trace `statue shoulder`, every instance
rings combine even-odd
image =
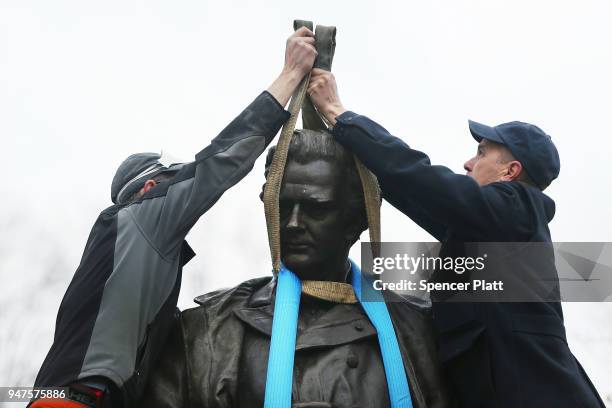
[[[194,302],[203,307],[211,306],[220,302],[242,300],[247,299],[259,288],[269,283],[272,277],[261,277],[248,280],[232,288],[227,288],[219,289],[215,291],[200,295],[194,298]]]
[[[245,281],[233,288],[218,290],[198,296],[194,299],[198,306],[184,310],[180,313],[178,329],[181,333],[185,349],[190,358],[204,361],[207,357],[202,354],[202,344],[206,344],[212,348],[218,339],[229,338],[241,338],[240,334],[243,329],[239,319],[235,318],[234,309],[245,307],[248,303],[250,298],[258,289],[270,283],[272,276]],[[216,333],[211,338],[208,333]],[[201,351],[197,353],[192,352],[197,349]],[[194,354],[198,354],[197,359]]]
[[[197,321],[212,315],[218,316],[226,314],[231,314],[234,308],[238,306],[246,305],[250,298],[257,290],[266,285],[272,280],[271,276],[265,277],[255,278],[241,283],[233,288],[226,288],[217,290],[197,296],[193,299],[199,306],[182,311],[181,318],[184,324],[189,324],[190,322]]]

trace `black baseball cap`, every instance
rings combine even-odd
[[[123,204],[140,189],[145,181],[163,173],[174,173],[181,169],[184,163],[175,163],[169,162],[168,155],[156,153],[137,153],[131,155],[123,161],[117,170],[111,184],[111,198],[113,203],[118,204]]]
[[[540,189],[547,187],[552,181],[558,177],[560,170],[560,161],[558,152],[550,136],[537,126],[527,123],[516,121],[501,124],[493,127],[469,120],[469,129],[475,140],[479,142],[484,139],[505,145],[516,159],[522,164],[523,168]]]

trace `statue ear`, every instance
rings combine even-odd
[[[359,218],[359,222],[353,222],[349,221],[350,223],[349,227],[345,235],[345,239],[349,242],[351,246],[358,241],[361,234],[363,232],[368,228],[367,222],[367,218],[365,216],[361,216],[357,218]]]

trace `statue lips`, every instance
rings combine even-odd
[[[310,243],[302,241],[287,241],[284,246],[288,251],[293,252],[304,252],[312,248],[312,246]]]

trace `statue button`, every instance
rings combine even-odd
[[[364,329],[364,327],[362,323],[357,323],[357,325],[356,323],[354,327],[355,329],[355,330],[359,331],[363,331]]]
[[[355,354],[351,353],[347,358],[346,362],[349,368],[355,368],[358,366],[359,360],[358,362],[358,358]]]

